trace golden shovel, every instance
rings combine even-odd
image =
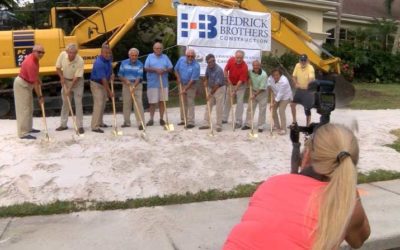
[[[163,100],[163,102],[166,118],[166,124],[164,125],[164,129],[168,131],[174,131],[174,125],[169,123],[167,109],[165,98],[163,84],[162,80],[162,76],[160,75],[159,74],[159,78],[160,86],[161,96]]]
[[[114,87],[114,81],[112,80],[110,81],[111,85],[111,91],[113,95],[111,99],[112,99],[113,116],[113,121],[114,119],[113,126],[113,132],[114,136],[119,136],[123,135],[123,132],[118,130],[117,127],[116,111],[115,102]]]

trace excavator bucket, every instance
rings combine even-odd
[[[355,96],[355,89],[353,85],[345,79],[342,75],[335,74],[332,74],[325,76],[324,79],[334,81],[335,83],[334,93],[335,93],[336,102],[335,104],[337,108],[348,106],[354,98]]]

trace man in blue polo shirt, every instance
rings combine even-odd
[[[111,99],[113,95],[110,89],[109,82],[115,78],[112,72],[112,51],[108,45],[104,44],[101,49],[101,53],[96,59],[91,73],[90,80],[90,86],[93,98],[93,111],[91,124],[92,132],[103,133],[105,132],[99,127],[108,127],[103,122],[103,115],[107,98],[107,94]]]
[[[153,46],[154,53],[150,54],[147,58],[145,62],[145,70],[147,73],[147,93],[148,101],[150,105],[149,109],[150,111],[150,119],[145,126],[152,126],[154,123],[154,116],[156,105],[158,104],[160,115],[160,125],[163,126],[167,123],[163,120],[164,112],[164,108],[163,101],[168,101],[168,72],[172,71],[173,66],[168,56],[162,53],[163,45],[157,41]],[[160,75],[162,80],[163,87],[164,88],[160,89]]]
[[[199,79],[200,75],[200,67],[199,63],[195,59],[195,51],[192,49],[188,49],[186,52],[186,56],[183,56],[180,58],[175,66],[175,75],[177,79],[177,84],[181,84],[181,89],[183,91],[179,94],[182,95],[185,110],[183,110],[183,107],[180,108],[181,114],[181,122],[177,125],[184,125],[184,111],[187,119],[187,128],[191,128],[195,127],[195,102],[194,102],[196,94],[196,83]]]
[[[142,87],[141,80],[143,77],[143,66],[142,62],[138,60],[139,50],[135,48],[131,48],[128,53],[129,58],[122,61],[119,70],[118,75],[123,84],[123,105],[124,123],[121,127],[130,127],[131,123],[130,120],[130,116],[133,104],[131,94],[133,94],[137,103],[138,110],[134,107],[136,122],[139,128],[139,130],[143,130],[140,120],[139,112],[140,112],[141,118],[144,119],[144,112],[142,102]]]

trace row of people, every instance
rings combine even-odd
[[[271,98],[271,106],[275,128],[282,134],[286,134],[286,120],[285,111],[286,107],[292,100],[292,94],[289,82],[279,69],[274,69],[269,77],[261,67],[261,63],[257,60],[252,63],[253,68],[250,72],[244,60],[244,51],[238,50],[233,57],[228,60],[224,70],[216,63],[215,56],[211,54],[206,56],[207,67],[203,84],[208,90],[207,100],[211,107],[216,106],[216,128],[218,132],[222,131],[222,124],[227,123],[234,97],[236,100],[236,110],[232,114],[232,120],[234,128],[250,129],[251,122],[251,109],[249,104],[246,116],[245,123],[243,124],[244,97],[248,84],[252,85],[250,96],[253,105],[252,110],[259,106],[258,129],[261,133],[266,125],[266,112],[269,86]],[[196,84],[200,79],[200,65],[195,59],[196,55],[194,50],[190,49],[180,58],[174,68],[168,56],[162,53],[163,45],[158,42],[153,45],[153,53],[148,56],[144,64],[138,59],[139,51],[135,48],[130,49],[128,53],[129,58],[122,61],[117,75],[123,84],[123,111],[124,121],[122,128],[131,126],[130,116],[133,106],[132,97],[136,102],[135,115],[139,130],[143,129],[140,119],[144,119],[144,113],[142,101],[142,83],[144,71],[147,75],[147,98],[150,105],[150,117],[145,126],[154,126],[154,117],[155,111],[158,105],[160,116],[160,125],[165,125],[164,116],[165,112],[163,102],[168,100],[168,74],[174,72],[180,89],[179,93],[182,98],[181,109],[181,120],[178,124],[192,129],[195,125],[195,108]],[[84,133],[83,120],[82,98],[84,89],[84,62],[75,44],[69,44],[65,51],[61,52],[56,62],[56,67],[62,88],[61,93],[63,102],[60,126],[55,130],[60,131],[68,129],[69,103],[73,94],[75,105],[76,121],[79,133]],[[43,97],[40,91],[39,62],[45,52],[43,46],[35,45],[32,54],[27,57],[22,64],[20,73],[14,82],[18,137],[25,139],[36,139],[30,133],[40,132],[32,127],[32,87],[36,92],[40,103],[43,103]],[[90,87],[93,98],[93,111],[90,129],[94,132],[103,133],[102,128],[109,127],[103,121],[104,110],[108,97],[113,98],[113,93],[109,85],[115,78],[112,68],[112,52],[108,45],[103,45],[100,54],[96,59],[90,77]],[[293,72],[294,83],[301,89],[305,89],[314,76],[314,71],[304,54]],[[210,120],[209,113],[205,112],[203,125],[199,129],[208,129]],[[296,122],[295,106],[292,105],[293,122]],[[305,112],[309,116],[309,109]]]

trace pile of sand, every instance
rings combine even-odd
[[[205,106],[197,106],[196,111],[196,129],[186,130],[176,124],[179,120],[178,109],[169,109],[170,122],[175,124],[175,131],[167,132],[157,124],[147,129],[147,140],[143,139],[136,127],[122,129],[124,135],[119,137],[113,136],[111,127],[103,134],[92,133],[89,127],[91,116],[85,116],[84,121],[86,132],[83,138],[75,137],[71,123],[68,131],[56,132],[55,128],[59,126],[59,117],[51,117],[47,119],[51,142],[45,142],[43,132],[36,141],[19,140],[16,135],[16,120],[0,120],[0,206],[25,202],[46,203],[58,200],[94,200],[105,201],[118,200],[176,193],[195,192],[200,190],[215,189],[227,190],[239,184],[261,181],[272,175],[289,172],[290,164],[291,143],[288,136],[270,136],[269,132],[260,133],[258,139],[250,139],[247,131],[238,130],[233,133],[229,124],[224,125],[224,130],[213,137],[208,136],[209,132],[197,128],[202,122]],[[361,171],[369,171],[375,169],[390,169],[400,171],[400,154],[385,145],[393,142],[396,138],[388,132],[400,126],[400,110],[357,111],[349,110],[336,110],[332,113],[331,121],[351,125],[354,119],[358,121],[361,156],[359,167]],[[34,127],[42,129],[42,119],[34,118]],[[112,124],[112,116],[108,114],[105,118],[106,123]],[[300,123],[304,124],[303,113],[299,107]],[[122,115],[118,115],[118,123],[122,124]],[[319,115],[313,114],[313,120],[318,121]],[[287,117],[291,121],[288,108]]]

